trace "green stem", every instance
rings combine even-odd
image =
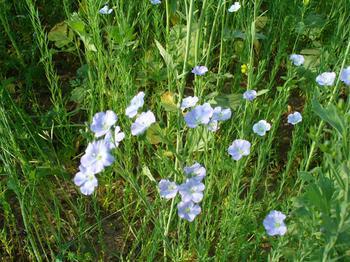
[[[316,135],[314,140],[313,140],[304,170],[306,171],[309,169],[311,162],[313,158],[314,152],[316,149],[316,144],[318,143],[319,139],[320,136],[323,129],[324,124],[325,124],[323,120],[321,120],[317,129]],[[336,84],[332,91],[331,97],[329,99],[327,105],[328,106],[332,103],[335,98],[337,93],[338,87],[340,80],[340,76],[338,76]],[[346,57],[348,56],[350,48],[350,41],[349,41],[347,46],[342,64],[340,71],[342,71],[345,66],[346,61]]]

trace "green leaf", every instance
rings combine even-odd
[[[315,99],[313,99],[312,102],[312,109],[321,119],[329,124],[339,132],[340,136],[344,136],[342,135],[345,134],[346,127],[344,119],[339,115],[335,106],[330,104],[327,108],[323,108],[319,102]]]
[[[90,37],[83,35],[80,36],[80,37],[83,42],[85,47],[87,51],[91,51],[96,52],[97,50],[94,44],[90,42],[92,42],[92,41]]]
[[[48,34],[48,40],[54,42],[55,42],[55,44],[58,48],[62,48],[63,46],[67,45],[73,41],[73,33],[69,30],[67,25],[65,22],[61,22],[61,23],[56,24],[50,31]]]
[[[152,125],[147,129],[146,136],[147,140],[152,144],[154,145],[158,144],[162,142],[165,142],[165,139],[163,139],[164,135],[164,131],[157,123]]]
[[[147,166],[143,166],[142,170],[142,174],[146,176],[150,181],[157,183],[156,179],[154,178],[151,172]]]
[[[220,106],[224,108],[228,108],[229,107],[232,109],[234,109],[238,107],[239,106],[242,99],[242,95],[240,94],[229,94],[225,95],[219,95],[214,98],[214,100],[218,106]]]
[[[260,96],[264,94],[269,92],[269,89],[264,89],[260,90],[257,92],[257,96]]]
[[[166,91],[161,97],[161,104],[164,108],[165,110],[170,112],[173,111],[177,111],[178,109],[178,108],[174,100],[174,94],[172,92]]]
[[[77,103],[81,103],[83,102],[86,95],[87,91],[84,87],[79,86],[77,87],[72,90],[70,100],[75,102]]]
[[[72,30],[79,34],[85,34],[85,24],[79,16],[78,13],[73,13],[69,20],[68,19],[68,24]]]
[[[311,175],[311,173],[305,171],[302,171],[298,172],[298,175],[301,179],[302,180],[305,182],[310,182],[314,181],[314,176]]]
[[[164,48],[156,39],[155,41],[156,45],[167,66],[168,67],[171,69],[174,69],[174,65],[172,57],[170,55]]]

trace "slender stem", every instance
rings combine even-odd
[[[305,171],[307,171],[308,170],[310,165],[313,158],[314,152],[316,148],[316,144],[317,144],[324,125],[324,121],[322,120],[321,120],[317,129],[316,135],[314,140],[312,143],[305,167]],[[328,106],[332,103],[335,98],[337,93],[338,87],[340,80],[340,76],[338,76],[336,84],[328,101],[327,106]],[[349,40],[342,64],[340,71],[342,71],[345,65],[346,61],[346,57],[348,56],[350,48],[350,42]]]

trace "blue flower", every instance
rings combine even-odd
[[[209,103],[204,103],[206,104],[196,106],[196,107],[185,115],[185,120],[187,125],[191,128],[195,128],[200,124],[204,124],[204,125],[208,124],[213,114],[213,110]]]
[[[316,81],[319,85],[324,86],[332,86],[334,83],[336,77],[336,73],[332,72],[324,72],[316,77]]]
[[[291,56],[290,54],[290,59],[295,66],[299,66],[303,65],[305,60],[303,55],[296,54],[292,54]]]
[[[178,214],[180,218],[185,219],[190,222],[192,222],[195,218],[196,216],[200,214],[201,210],[200,206],[195,204],[191,201],[186,202],[182,201],[177,205],[178,210]]]
[[[150,111],[146,111],[148,112],[143,112],[140,114],[132,125],[131,128],[131,132],[133,136],[137,136],[142,134],[156,121],[155,118],[154,114]]]
[[[235,2],[234,4],[229,7],[228,12],[232,12],[230,13],[234,12],[237,12],[241,7],[240,3],[239,2]]]
[[[272,210],[266,217],[263,222],[263,224],[268,235],[271,236],[279,235],[282,236],[286,233],[287,229],[286,225],[285,225],[284,221],[286,218],[286,217],[282,212],[278,211]]]
[[[113,9],[109,9],[109,6],[106,4],[104,7],[99,10],[99,13],[104,15],[111,14],[113,11]]]
[[[190,96],[185,98],[182,101],[181,106],[181,110],[188,109],[186,108],[194,107],[197,103],[199,99],[197,98],[199,97],[193,96],[195,97]]]
[[[248,90],[243,93],[243,98],[249,101],[253,101],[257,96],[257,92],[254,90]]]
[[[161,4],[161,1],[159,0],[150,0],[150,1],[152,5],[156,5]]]
[[[237,139],[233,141],[233,142],[229,148],[228,147],[228,152],[234,160],[238,161],[239,160],[243,157],[241,156],[246,156],[250,154],[250,149],[251,145],[249,141],[240,139]]]
[[[182,201],[186,202],[188,201],[192,201],[196,203],[199,203],[203,198],[203,192],[205,188],[205,186],[200,180],[192,178],[188,179],[187,179],[185,183],[181,184],[179,187],[179,192],[182,198]]]
[[[221,121],[225,121],[229,119],[230,119],[232,114],[231,109],[227,108],[228,109],[223,109],[219,106],[214,108],[213,113],[212,120]]]
[[[94,191],[97,186],[98,186],[98,182],[96,178],[92,172],[90,172],[90,170],[82,166],[79,167],[79,172],[75,175],[74,180],[75,185],[79,186],[80,188],[81,193],[85,195],[91,195]]]
[[[168,199],[172,199],[173,198],[177,195],[178,189],[178,187],[176,183],[168,180],[162,179],[159,183],[159,188],[161,197]]]
[[[199,76],[203,76],[208,70],[209,69],[205,66],[195,66],[192,71],[192,73]]]
[[[133,97],[130,103],[130,104],[126,109],[126,110],[125,114],[130,118],[132,118],[137,115],[138,109],[143,106],[144,102],[144,96],[145,96],[144,92],[140,92],[135,96]]]
[[[294,125],[302,121],[302,115],[298,112],[297,111],[293,113],[288,115],[288,123],[292,124],[293,125]]]
[[[90,172],[94,174],[96,174],[102,171],[105,167],[109,166],[114,162],[114,158],[110,153],[109,147],[107,143],[103,140],[98,140],[100,141],[94,141],[88,144],[84,154],[81,159],[81,165],[85,168]]]
[[[117,115],[112,111],[108,110],[109,111],[96,113],[93,118],[92,123],[90,126],[91,131],[94,132],[95,136],[97,138],[102,136],[109,132],[110,128],[115,124],[118,119]]]
[[[254,133],[258,134],[260,136],[264,136],[268,130],[269,131],[271,129],[271,125],[266,121],[264,120],[260,120],[260,121],[253,125],[253,129]]]
[[[342,70],[340,74],[340,80],[344,82],[346,85],[350,86],[350,66],[348,66],[348,67]]]
[[[119,144],[125,137],[125,136],[124,132],[120,132],[121,130],[119,126],[116,126],[114,130],[114,137],[113,134],[110,130],[108,133],[107,133],[104,139],[107,144],[108,144],[109,148],[109,149],[113,149],[119,146]]]
[[[206,175],[206,169],[200,164],[196,162],[196,163],[191,166],[188,166],[184,167],[184,171],[186,175],[188,178],[192,178],[198,180],[198,181],[202,181]]]

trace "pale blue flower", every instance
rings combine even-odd
[[[121,128],[118,126],[116,126],[114,130],[114,132],[110,131],[107,133],[104,139],[107,144],[108,144],[109,148],[109,149],[113,149],[119,146],[119,144],[125,137],[125,136],[124,132],[121,132]]]
[[[296,54],[292,54],[291,56],[290,54],[290,59],[295,66],[300,66],[304,64],[305,60],[303,55]]]
[[[210,120],[210,122],[206,125],[209,131],[215,132],[219,129],[218,122],[217,120],[212,120],[214,119]]]
[[[191,201],[186,202],[182,201],[177,205],[178,210],[178,214],[180,218],[185,219],[190,222],[192,222],[195,218],[196,216],[200,214],[201,210],[201,207]]]
[[[229,119],[230,119],[232,114],[231,109],[227,108],[228,109],[223,109],[219,106],[214,108],[213,113],[212,120],[221,121],[225,121]]]
[[[188,109],[186,108],[194,107],[197,103],[199,99],[197,98],[199,97],[193,96],[195,97],[190,96],[185,98],[182,101],[181,106],[181,110]]]
[[[293,125],[294,125],[302,121],[302,115],[298,112],[297,111],[288,115],[288,123],[292,124]]]
[[[156,5],[161,4],[161,1],[159,0],[150,0],[151,4]]]
[[[263,224],[268,235],[271,236],[279,235],[282,236],[286,233],[287,229],[286,225],[285,225],[284,221],[286,218],[286,217],[282,212],[278,211],[272,210],[266,217],[263,222]]]
[[[108,5],[106,4],[104,7],[99,10],[99,13],[104,15],[111,14],[113,11],[113,9],[110,9]]]
[[[228,12],[232,12],[230,13],[234,12],[237,12],[241,7],[240,3],[239,2],[235,2],[234,4],[229,7]]]
[[[143,106],[144,102],[144,96],[145,96],[144,92],[140,92],[135,96],[133,97],[130,103],[130,104],[126,109],[126,110],[125,114],[130,118],[132,118],[137,115],[138,109]]]
[[[257,96],[257,92],[254,90],[248,90],[243,93],[243,98],[249,101],[253,101]]]
[[[179,192],[183,202],[192,201],[198,204],[203,198],[203,192],[205,188],[205,186],[200,180],[192,178],[188,179],[187,179],[185,183],[181,184],[179,187]]]
[[[254,133],[258,134],[260,136],[264,136],[268,130],[269,131],[271,129],[271,125],[265,120],[260,120],[260,121],[253,125],[253,129]]]
[[[146,111],[148,112],[143,112],[140,114],[132,125],[131,128],[131,132],[133,136],[137,136],[142,134],[156,121],[155,118],[154,114],[150,111]]]
[[[210,105],[209,103],[204,103],[206,104],[196,106],[196,107],[186,114],[184,118],[185,118],[186,123],[190,128],[194,128],[198,126],[200,124],[204,124],[204,125],[208,124],[213,114],[213,109]]]
[[[162,179],[159,183],[160,196],[163,198],[167,199],[171,199],[175,197],[176,196],[178,191],[178,187],[176,183],[168,180]]]
[[[112,111],[108,110],[109,111],[96,113],[93,118],[92,123],[90,126],[91,131],[94,133],[97,138],[102,136],[109,132],[110,128],[115,124],[118,119],[117,115]]]
[[[198,181],[202,181],[206,175],[206,169],[200,164],[196,162],[196,163],[191,166],[188,166],[184,167],[184,171],[186,175],[188,178],[192,178],[198,180]]]
[[[81,165],[79,168],[79,172],[75,175],[74,180],[75,185],[79,186],[80,188],[81,193],[85,195],[91,195],[94,191],[97,186],[98,186],[98,182],[96,178],[92,172],[90,172],[90,170],[86,168]]]
[[[324,86],[332,86],[334,83],[336,77],[336,73],[334,72],[324,72],[316,77],[316,81],[319,85]]]
[[[192,73],[199,76],[203,76],[208,70],[209,69],[205,66],[195,66],[192,71]]]
[[[341,72],[340,76],[340,80],[344,82],[346,85],[350,86],[350,66],[347,66],[349,67],[343,69]]]
[[[81,159],[81,164],[84,168],[88,169],[88,171],[94,174],[101,172],[104,168],[111,165],[114,161],[114,157],[110,154],[109,146],[104,140],[100,140],[98,141],[94,141],[88,144],[84,154]]]
[[[228,152],[234,160],[238,161],[239,160],[243,157],[241,156],[246,156],[250,154],[250,149],[251,145],[249,141],[240,139],[237,139],[233,141],[233,142],[229,148],[228,147]]]

